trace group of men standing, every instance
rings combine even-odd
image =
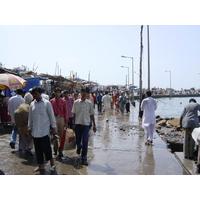
[[[49,101],[48,99],[44,98],[43,89],[40,87],[34,87],[28,95],[32,97],[28,103],[19,110],[20,106],[25,103],[25,99],[22,96],[22,90],[18,88],[16,96],[10,98],[8,104],[8,111],[12,119],[13,127],[10,144],[11,148],[15,149],[16,139],[16,134],[18,133],[18,129],[22,130],[22,134],[19,134],[19,150],[23,150],[28,151],[30,156],[32,152],[29,150],[31,149],[30,144],[26,143],[24,149],[22,149],[21,135],[31,136],[30,138],[33,140],[38,164],[40,165],[34,171],[39,171],[44,169],[44,155],[46,160],[50,160],[51,170],[55,170],[50,140],[50,128],[51,126],[53,137],[53,145],[54,155],[63,156],[62,149],[59,148],[64,128],[72,128],[75,132],[76,136],[77,150],[77,154],[81,154],[82,164],[88,165],[87,157],[88,139],[88,135],[90,127],[92,121],[93,127],[93,131],[96,132],[96,128],[94,116],[94,110],[93,106],[91,102],[86,99],[90,90],[84,89],[81,90],[81,98],[74,101],[74,99],[68,95],[68,91],[63,92],[64,98],[61,97],[61,89],[56,87],[55,92],[55,97]],[[20,122],[20,112],[22,117],[26,113],[27,118]],[[30,105],[27,110],[27,105],[31,104]],[[29,146],[29,149],[26,147]]]
[[[97,97],[96,95],[96,100],[98,108],[99,115],[100,113],[101,115],[102,111],[105,111],[106,117],[106,121],[109,121],[108,116],[108,111],[109,109],[113,109],[114,108],[113,104],[118,112],[120,111],[123,116],[125,108],[126,110],[127,111],[125,112],[130,113],[130,105],[129,94],[124,93],[126,92],[121,92],[120,96],[119,93],[115,93],[113,96],[113,94],[109,94],[106,90],[104,96],[99,90]],[[101,108],[103,107],[103,109]],[[103,106],[102,105],[103,103]]]

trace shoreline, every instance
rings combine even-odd
[[[156,99],[159,98],[176,98],[179,97],[177,98],[191,97],[200,97],[200,94],[185,94],[177,95],[173,94],[171,95],[152,95],[152,97]],[[139,100],[139,96],[134,96],[134,100]]]

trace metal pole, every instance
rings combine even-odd
[[[128,92],[129,90],[129,67],[127,67],[128,69]]]
[[[122,55],[121,57],[124,58],[131,58],[132,60],[132,83],[133,87],[132,92],[132,102],[133,106],[135,106],[134,99],[134,62],[133,57],[125,56]]]
[[[149,25],[147,25],[147,32],[148,46],[148,90],[150,90],[150,51],[149,38]]]
[[[134,101],[134,62],[132,57],[132,87],[133,85],[132,92],[132,101],[134,106],[135,106]]]

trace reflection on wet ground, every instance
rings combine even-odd
[[[155,132],[154,139],[154,147],[144,145],[146,138],[143,130],[141,127],[141,123],[138,119],[138,109],[131,107],[131,113],[122,115],[114,110],[110,112],[110,121],[106,123],[104,115],[98,115],[96,110],[95,116],[97,127],[97,133],[90,132],[89,140],[88,157],[89,165],[84,167],[81,163],[80,157],[76,154],[76,150],[64,150],[64,158],[54,157],[56,169],[51,172],[49,162],[46,163],[45,170],[38,172],[32,172],[37,166],[35,154],[31,157],[21,152],[12,150],[9,145],[10,135],[11,131],[9,130],[1,129],[0,136],[1,157],[0,164],[0,169],[9,175],[57,175],[134,175],[145,175],[180,174],[187,174],[167,148],[165,142],[161,140],[159,136]]]

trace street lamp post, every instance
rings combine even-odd
[[[170,74],[170,95],[171,93],[171,71],[167,70],[165,70],[165,72],[169,72]]]
[[[133,57],[126,56],[122,55],[121,57],[124,58],[128,58],[132,59],[132,84],[133,88],[132,89],[132,102],[135,107],[134,98],[134,64]]]
[[[128,70],[128,91],[129,89],[129,67],[124,66],[120,66],[123,68],[127,68]]]

